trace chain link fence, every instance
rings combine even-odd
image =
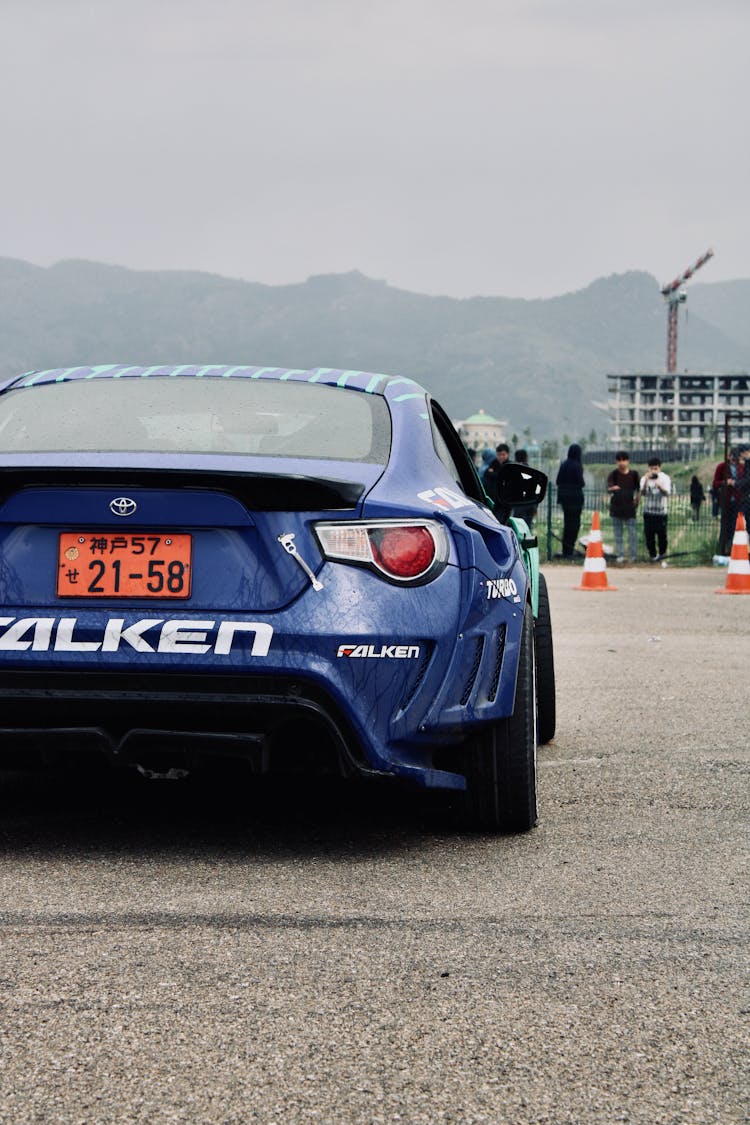
[[[679,493],[670,495],[667,526],[668,548],[665,558],[670,565],[687,566],[711,564],[713,557],[718,553],[720,532],[720,513],[710,495],[698,507],[692,507],[689,493]],[[584,491],[584,502],[576,554],[572,561],[580,563],[585,555],[585,541],[590,532],[594,512],[599,512],[605,556],[615,557],[615,542],[609,510],[610,496],[605,487],[586,487]],[[556,488],[551,480],[547,495],[534,520],[533,527],[539,541],[541,559],[552,560],[562,557],[563,512],[556,500]],[[648,563],[648,554],[645,543],[640,505],[635,519],[637,530],[638,562]]]

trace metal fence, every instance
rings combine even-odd
[[[651,456],[658,456],[663,464],[676,462],[696,460],[696,450],[686,445],[682,447],[656,446],[628,446],[630,457],[632,464],[646,463]],[[606,449],[591,450],[587,449],[582,453],[582,464],[595,464],[610,465],[614,462],[616,449],[611,447]]]
[[[720,522],[719,514],[714,515],[710,496],[700,507],[696,515],[691,505],[689,495],[672,495],[669,500],[668,525],[668,561],[675,566],[709,565],[718,551]],[[554,485],[550,485],[547,496],[537,514],[533,527],[539,541],[541,558],[551,560],[562,556],[563,509],[556,502]],[[609,509],[610,496],[604,488],[584,488],[584,504],[579,535],[582,540],[589,536],[594,511],[599,512],[605,555],[614,555],[614,538]],[[638,561],[648,562],[643,529],[643,519],[640,508],[636,516],[638,552]],[[578,540],[576,561],[580,562],[585,554],[585,545]]]

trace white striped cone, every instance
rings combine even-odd
[[[726,594],[750,594],[750,559],[748,545],[748,533],[745,522],[744,516],[741,512],[737,518],[731,551],[725,587],[716,590],[715,593]]]
[[[581,584],[574,589],[604,591],[615,591],[616,587],[609,586],[606,573],[606,563],[603,551],[599,512],[593,512],[592,525],[587,546]]]

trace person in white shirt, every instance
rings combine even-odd
[[[650,562],[658,562],[666,555],[668,543],[667,536],[668,500],[671,490],[671,481],[669,476],[661,470],[661,460],[654,456],[649,459],[647,472],[640,480],[640,493],[643,499],[644,534]]]

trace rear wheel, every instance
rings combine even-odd
[[[466,826],[476,830],[499,832],[523,832],[533,827],[537,819],[536,792],[536,771],[537,713],[533,615],[527,606],[522,627],[516,695],[513,714],[482,729],[466,740],[463,763],[467,786],[464,796],[463,819]]]
[[[535,624],[535,641],[539,743],[546,744],[554,738],[556,726],[556,696],[552,630],[548,591],[545,576],[539,573],[538,613]]]

